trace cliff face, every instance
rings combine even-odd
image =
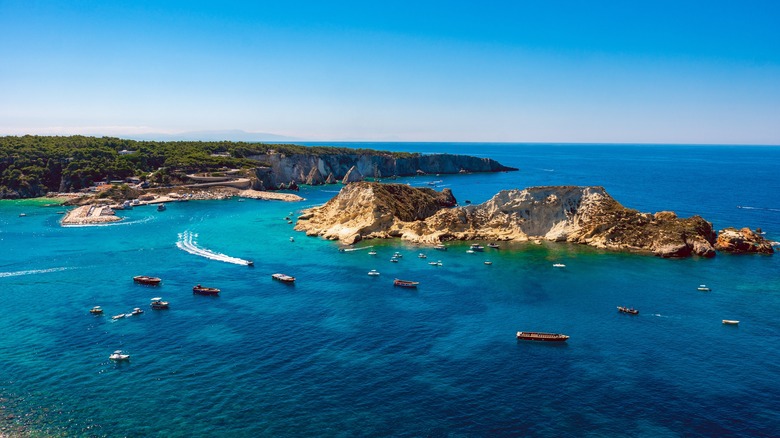
[[[483,204],[463,207],[449,208],[455,202],[449,190],[434,196],[435,191],[398,185],[361,182],[349,185],[325,205],[308,210],[298,220],[296,230],[350,243],[366,238],[398,237],[415,242],[434,243],[447,240],[519,240],[540,239],[578,243],[613,250],[629,250],[652,253],[664,257],[685,257],[694,254],[707,257],[714,257],[716,235],[710,223],[698,216],[678,218],[673,212],[643,213],[623,207],[600,187],[538,187],[521,190],[502,191]],[[408,209],[417,209],[415,214],[403,213]]]
[[[743,228],[739,230],[735,228],[726,228],[719,233],[715,246],[716,249],[737,254],[757,253],[764,254],[774,254],[774,249],[771,243],[762,236],[754,232],[748,228]]]
[[[461,172],[488,172],[509,171],[518,169],[504,166],[492,159],[461,155],[445,154],[422,155],[407,157],[395,157],[389,154],[333,154],[315,155],[303,154],[289,155],[275,153],[247,157],[269,165],[257,170],[258,188],[273,189],[278,188],[280,184],[294,181],[299,184],[305,184],[315,168],[320,175],[332,175],[335,180],[342,180],[353,167],[358,174],[367,177],[413,176],[420,172],[436,174],[453,174]],[[316,177],[312,182],[318,183]]]

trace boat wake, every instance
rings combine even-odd
[[[361,250],[368,249],[373,247],[373,245],[369,246],[368,246],[357,248],[348,248],[345,249],[343,248],[338,251],[345,252],[349,252]]]
[[[57,267],[59,268],[54,268],[34,270],[30,270],[7,272],[0,272],[0,278],[9,277],[40,274],[46,273],[57,272],[69,269],[65,267]]]
[[[121,221],[104,223],[92,224],[75,224],[61,225],[64,227],[69,228],[73,228],[90,227],[88,228],[97,227],[105,227],[124,226],[145,223],[155,220],[155,216],[150,216],[140,219],[127,221],[123,220]]]
[[[176,246],[180,249],[191,254],[196,255],[213,260],[240,265],[249,265],[250,261],[239,258],[233,257],[223,254],[214,252],[210,250],[198,247],[196,240],[198,236],[197,233],[193,233],[187,231],[178,234],[178,239]]]
[[[759,207],[743,206],[738,206],[736,207],[740,209],[753,210],[759,210],[776,212],[780,212],[780,209],[774,208]]]

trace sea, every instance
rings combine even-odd
[[[300,187],[301,202],[229,199],[169,203],[163,212],[149,206],[118,212],[124,221],[103,226],[61,227],[63,207],[45,199],[0,202],[0,436],[271,437],[479,437],[484,436],[603,437],[780,436],[780,256],[719,254],[713,258],[662,259],[649,255],[605,251],[567,243],[506,243],[470,255],[468,242],[450,242],[446,252],[397,240],[367,240],[350,247],[292,230],[300,211],[324,203],[338,193],[339,186]],[[769,240],[780,241],[780,147],[760,146],[442,143],[337,143],[342,146],[428,153],[457,153],[493,158],[520,171],[399,178],[396,182],[440,190],[449,187],[459,202],[483,203],[501,190],[552,185],[601,185],[623,206],[645,212],[672,211],[683,217],[700,214],[718,230],[728,227],[761,229]],[[565,344],[517,341],[517,331],[554,332],[571,336]],[[157,288],[133,283],[136,274],[163,278]],[[217,297],[192,294],[195,284],[222,289]],[[393,287],[393,278],[419,281],[417,290]],[[155,296],[170,302],[170,310],[152,310],[148,305]],[[128,362],[112,362],[108,356],[117,349],[131,355]],[[274,272],[297,277],[293,285],[272,280]],[[637,316],[617,312],[617,305],[640,309]],[[137,306],[145,313],[113,320],[112,316],[130,312]],[[103,306],[103,317],[88,313],[93,306]],[[397,264],[389,261],[395,251],[403,256]],[[740,321],[738,325],[723,325],[723,319]]]

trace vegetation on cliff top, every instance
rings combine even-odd
[[[417,154],[387,152],[364,149],[352,149],[340,147],[310,147],[288,144],[275,144],[216,141],[207,142],[191,141],[160,142],[152,141],[138,141],[107,137],[102,138],[78,136],[6,136],[0,138],[0,198],[23,198],[41,196],[48,192],[80,190],[98,181],[117,180],[134,177],[160,184],[167,184],[179,174],[210,171],[226,167],[233,168],[246,168],[257,167],[258,163],[245,157],[264,154],[274,151],[288,155],[301,154],[325,155],[330,154],[388,154],[398,157],[412,156]]]

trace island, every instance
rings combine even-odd
[[[433,244],[453,240],[518,241],[549,241],[577,243],[610,250],[646,253],[662,257],[715,256],[717,250],[732,252],[774,253],[771,244],[758,234],[748,231],[723,233],[721,241],[710,223],[699,216],[680,218],[673,212],[644,213],[624,207],[609,195],[603,187],[551,186],[501,191],[491,199],[479,205],[458,206],[453,193],[446,188],[440,192],[427,188],[414,188],[406,185],[359,182],[344,186],[339,194],[323,205],[304,210],[294,228],[311,236],[319,236],[352,244],[364,239],[381,238],[397,238],[423,244]]]

